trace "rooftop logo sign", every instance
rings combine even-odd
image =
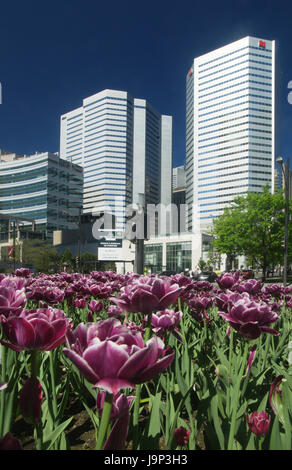
[[[264,48],[266,47],[266,42],[262,40],[259,40],[258,42],[258,46]]]

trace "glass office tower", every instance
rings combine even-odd
[[[84,169],[83,213],[111,212],[115,214],[116,229],[123,230],[125,221],[125,210],[126,206],[139,201],[139,195],[143,194],[145,203],[157,204],[162,201],[167,201],[171,204],[172,142],[172,117],[159,114],[146,100],[132,98],[128,92],[114,90],[104,90],[83,100],[83,106],[61,116],[60,154],[62,158],[81,165]]]
[[[194,59],[186,78],[186,201],[188,205],[188,225],[191,232],[201,231],[210,227],[213,219],[223,213],[223,209],[231,203],[236,195],[243,195],[249,192],[259,192],[267,183],[274,191],[275,133],[275,41],[249,36]]]
[[[40,233],[46,238],[52,238],[53,230],[72,229],[78,229],[79,211],[82,206],[83,172],[81,167],[59,158],[58,154],[45,152],[29,156],[20,156],[13,154],[1,155],[0,168],[0,213],[6,216],[22,217],[35,221],[35,230]],[[27,222],[23,222],[23,227],[32,225]]]

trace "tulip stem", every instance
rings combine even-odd
[[[35,425],[36,439],[36,449],[39,450],[43,450],[43,434],[42,423],[40,422]]]
[[[53,350],[49,352],[50,360],[50,371],[52,390],[52,398],[53,398],[52,402],[53,408],[53,413],[54,415],[53,418],[55,428],[58,425],[57,416],[58,411],[57,404],[56,386],[55,377],[54,354]]]
[[[39,374],[40,366],[40,354],[38,350],[31,350],[30,362],[31,364],[31,376],[34,377],[38,378]],[[40,422],[35,424],[35,433],[36,449],[38,450],[42,450],[43,448],[43,435],[42,422],[40,421]]]
[[[37,378],[39,375],[40,362],[40,358],[39,351],[37,350],[31,350],[31,355],[30,359],[31,367],[31,376],[33,376]]]
[[[150,336],[151,331],[152,317],[152,311],[148,316],[147,323],[146,332],[145,330],[145,335],[144,339],[145,343],[149,340],[151,335]]]
[[[4,384],[6,381],[6,368],[7,350],[6,346],[2,345],[1,346],[1,380]],[[5,405],[5,398],[6,392],[4,389],[1,393],[0,408],[0,435],[2,438],[3,434],[4,423]]]
[[[106,393],[102,414],[96,445],[96,450],[102,450],[104,446],[104,443],[110,419],[114,395],[107,392]]]
[[[233,348],[233,344],[234,332],[232,327],[230,328],[229,343],[229,372],[228,377],[231,377],[232,375],[232,364]],[[231,411],[230,394],[230,384],[231,386],[230,382],[228,385],[227,392],[227,413],[229,417],[229,415]]]
[[[137,427],[138,427],[139,413],[140,406],[141,390],[141,384],[138,384],[136,387],[136,394],[134,406],[133,420],[134,432],[134,437],[133,441],[134,445],[134,449],[136,449],[136,447],[139,435]]]
[[[236,419],[238,408],[239,394],[240,386],[246,365],[249,344],[246,340],[245,347],[240,370],[235,387],[234,394],[232,394],[233,407],[232,412],[231,423],[229,435],[228,444],[227,450],[231,450],[233,449],[234,441],[235,427],[236,423]]]
[[[260,437],[258,441],[258,450],[262,450],[262,438]]]

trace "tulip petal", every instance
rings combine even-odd
[[[72,350],[65,348],[64,347],[63,352],[75,365],[89,382],[95,384],[99,379],[99,377],[95,372],[83,358]]]
[[[9,319],[8,318],[7,322],[3,323],[3,327],[4,333],[11,343],[18,348],[23,349],[33,349],[35,342],[35,332],[33,326],[29,322],[22,318],[18,317],[19,318],[13,317]]]
[[[143,313],[147,315],[151,313],[153,310],[157,310],[158,308],[159,303],[159,299],[150,292],[145,290],[139,289],[137,289],[134,293],[132,297],[131,302],[134,306],[134,311],[137,312]]]
[[[129,388],[133,389],[135,388],[135,384],[123,378],[111,377],[104,377],[96,382],[93,388],[100,388],[108,392],[109,393],[116,395],[120,390]]]
[[[241,326],[239,330],[242,335],[247,338],[252,340],[258,338],[261,334],[261,330],[258,325],[250,322]]]
[[[30,324],[34,327],[35,333],[35,341],[34,348],[37,349],[45,349],[47,345],[51,345],[50,344],[54,338],[54,329],[52,325],[46,320],[42,319],[36,319],[38,318],[30,320]]]
[[[160,299],[159,306],[159,310],[163,310],[170,306],[171,305],[176,302],[182,290],[183,289],[179,288],[175,290],[169,292]]]
[[[266,326],[261,326],[260,328],[263,332],[270,333],[270,334],[278,336],[279,335],[279,331],[278,331]]]
[[[173,353],[166,356],[142,371],[141,373],[135,376],[134,381],[137,383],[142,383],[150,380],[156,376],[158,374],[162,372],[171,364],[174,359],[175,355],[175,353]]]
[[[159,300],[160,299],[165,295],[165,288],[168,287],[169,287],[169,282],[167,285],[166,282],[161,279],[155,279],[151,289],[152,294],[156,296]]]
[[[143,348],[137,351],[133,354],[130,357],[120,370],[118,374],[119,378],[125,378],[131,380],[131,378],[137,375],[141,370],[145,369],[148,365],[153,363],[157,359],[158,351],[157,343],[155,341],[151,341]]]
[[[100,378],[107,377],[113,377],[117,376],[118,371],[127,360],[129,356],[124,348],[109,340],[107,340],[97,344],[88,347],[84,353],[83,358],[95,372]]]

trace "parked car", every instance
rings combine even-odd
[[[218,276],[217,275],[214,271],[202,271],[198,276],[198,281],[203,281],[214,282]]]
[[[240,275],[241,275],[243,279],[253,279],[254,277],[254,271],[250,269],[248,269],[240,271]]]

